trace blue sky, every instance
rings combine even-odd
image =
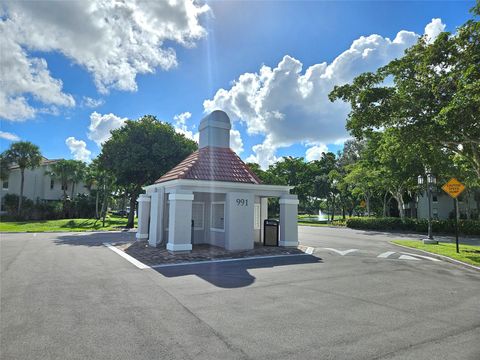
[[[14,139],[27,140],[37,144],[47,158],[93,158],[100,152],[100,143],[108,137],[108,129],[121,125],[124,118],[136,119],[145,114],[154,114],[158,119],[170,122],[189,136],[195,136],[196,127],[207,110],[223,108],[232,118],[236,132],[234,147],[245,160],[260,162],[264,167],[284,155],[301,156],[313,159],[326,149],[336,152],[347,136],[344,127],[348,106],[344,104],[330,104],[325,98],[333,85],[345,83],[364,70],[374,70],[400,54],[425,33],[433,38],[440,30],[453,31],[470,17],[469,11],[475,1],[407,1],[403,2],[385,1],[294,1],[217,1],[202,3],[167,6],[165,2],[158,8],[150,9],[131,0],[128,13],[115,8],[102,8],[91,14],[83,2],[55,7],[56,1],[33,7],[25,3],[3,4],[1,35],[12,51],[1,59],[4,89],[0,90],[1,150],[5,150]],[[120,26],[109,28],[113,20],[99,27],[97,19],[120,18]],[[112,49],[124,49],[129,55],[119,59],[118,53],[111,54]],[[130,25],[133,32],[140,29],[134,42],[129,36]]]

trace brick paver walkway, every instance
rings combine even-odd
[[[265,256],[303,254],[306,249],[306,246],[299,246],[296,248],[272,247],[266,247],[259,244],[255,244],[255,248],[251,250],[241,251],[228,251],[220,247],[204,244],[194,245],[192,252],[187,252],[175,254],[171,254],[164,248],[157,248],[149,246],[147,241],[135,241],[135,242],[112,244],[129,255],[149,266],[165,264],[171,264],[203,261],[223,259],[236,259],[248,257]]]

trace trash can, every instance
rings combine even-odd
[[[275,220],[266,219],[265,221],[264,219],[264,246],[278,246],[279,232],[279,221]]]

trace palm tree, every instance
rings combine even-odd
[[[56,162],[51,165],[51,171],[46,174],[50,175],[53,178],[60,180],[63,192],[63,212],[64,218],[66,215],[66,203],[68,198],[67,193],[68,183],[75,177],[75,173],[78,166],[76,160],[65,160],[63,159]]]
[[[70,172],[69,180],[70,180],[72,184],[71,194],[71,198],[73,201],[74,195],[75,185],[79,182],[83,180],[84,180],[86,173],[86,165],[84,162],[77,160],[68,160],[72,162],[72,166],[73,168],[71,174]]]
[[[21,176],[21,180],[20,195],[19,197],[17,213],[20,214],[21,212],[24,188],[24,176],[26,168],[33,169],[39,166],[42,160],[42,156],[38,147],[32,143],[27,141],[22,141],[11,144],[10,148],[5,151],[5,157],[9,164],[16,164],[20,168]]]

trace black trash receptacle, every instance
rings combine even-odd
[[[265,221],[264,219],[264,246],[278,246],[279,232],[279,221],[275,220],[266,219]]]

